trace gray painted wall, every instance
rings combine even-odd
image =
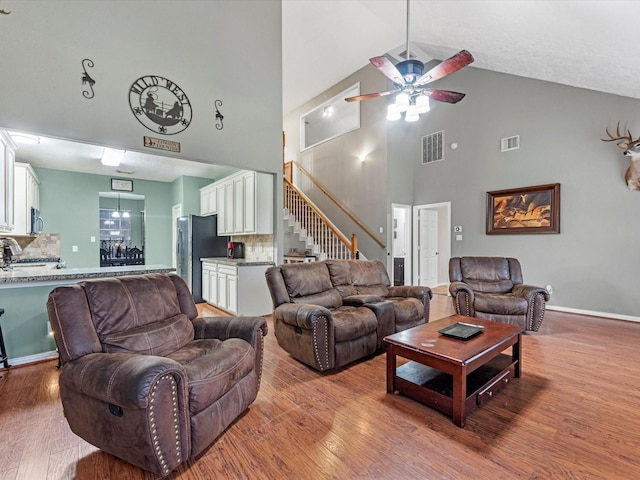
[[[175,2],[155,2],[147,0],[120,2],[56,0],[34,0],[16,4],[2,26],[2,76],[0,94],[0,128],[20,130],[100,145],[112,146],[206,163],[228,165],[274,174],[275,243],[282,245],[282,146],[282,16],[280,0],[195,0],[180,3],[178,15]],[[128,92],[136,80],[144,75],[159,75],[174,82],[188,95],[193,111],[192,123],[184,131],[163,138],[180,143],[181,151],[177,154],[143,147],[143,136],[163,136],[142,126],[131,112]],[[87,99],[81,94],[87,87],[81,84],[82,62],[87,57],[95,63],[89,74],[95,79],[95,98]],[[225,127],[220,131],[216,127],[214,100],[221,100]],[[158,251],[154,256],[164,258],[163,251]]]
[[[299,134],[299,117],[359,81],[361,93],[373,92],[386,88],[386,81],[373,67],[364,69],[349,77],[285,117],[284,128],[286,139],[285,161],[296,160],[353,213],[380,240],[387,245],[387,207],[388,201],[386,192],[387,164],[386,120],[378,115],[381,102],[361,102],[361,128],[301,152]],[[298,176],[294,183],[301,186],[305,192],[348,238],[356,232],[360,250],[370,259],[377,258],[386,262],[387,252],[373,240],[304,176]],[[365,163],[360,161],[359,155],[366,155]],[[378,233],[381,226],[384,233]]]
[[[605,127],[614,128],[618,119],[636,135],[640,135],[639,100],[467,67],[436,83],[438,87],[467,93],[467,97],[455,106],[432,102],[432,110],[413,125],[403,121],[384,123],[387,102],[383,99],[369,100],[362,112],[361,129],[302,154],[334,194],[373,226],[383,221],[382,212],[389,215],[392,203],[420,205],[450,201],[452,205],[452,225],[463,225],[463,241],[452,240],[452,255],[481,255],[514,256],[522,262],[525,283],[553,286],[552,305],[581,310],[637,317],[640,311],[640,301],[635,291],[635,273],[640,261],[640,252],[635,243],[640,234],[638,215],[640,192],[627,191],[624,175],[628,162],[614,144],[602,142]],[[490,236],[485,234],[485,192],[557,182],[561,184],[561,233],[544,235],[512,235]],[[344,165],[347,151],[355,147],[355,139],[377,139],[380,157],[376,157],[376,175],[355,176]],[[445,129],[445,160],[428,166],[420,165],[421,136]],[[521,135],[521,149],[500,154],[500,138]],[[348,79],[370,79],[375,70],[367,66]],[[320,97],[304,107],[308,110],[326,98]],[[285,126],[292,129],[295,124],[293,118],[286,117]],[[375,185],[373,192],[364,186],[368,181]],[[355,197],[364,193],[367,201],[357,201]],[[449,147],[452,142],[459,144],[455,151]],[[345,87],[343,81],[335,90]]]

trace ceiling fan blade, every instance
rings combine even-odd
[[[381,92],[366,94],[347,98],[344,99],[348,102],[360,101],[375,98],[389,95],[394,93],[398,91],[398,89],[393,89],[395,90],[392,90]]]
[[[462,93],[444,90],[434,89],[422,89],[423,93],[429,96],[431,99],[442,102],[451,103],[453,104],[458,102],[464,98],[466,94]]]
[[[414,83],[418,86],[426,84],[444,77],[468,65],[474,61],[472,54],[466,50],[462,50],[453,56],[447,59],[424,74]]]
[[[401,73],[391,61],[387,57],[382,56],[378,57],[374,57],[370,59],[370,62],[377,68],[386,76],[390,79],[395,83],[401,85],[405,85],[405,80]]]

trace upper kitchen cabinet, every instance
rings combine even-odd
[[[200,189],[201,211],[201,215],[204,216],[216,214],[218,213],[217,200],[217,189],[216,184],[212,184],[204,187]]]
[[[3,189],[0,193],[0,231],[5,232],[12,232],[14,225],[14,206],[13,202],[14,196],[14,171],[16,146],[7,132],[0,130],[0,189]]]
[[[31,165],[24,163],[16,162],[14,171],[15,179],[14,185],[15,185],[14,203],[15,213],[15,223],[12,235],[29,235],[31,232],[31,208],[39,209],[39,180]]]
[[[217,213],[218,217],[218,235],[249,234],[273,234],[273,175],[252,171],[241,171],[235,174],[222,179],[201,189],[201,215]]]

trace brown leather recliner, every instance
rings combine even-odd
[[[165,476],[184,461],[203,452],[256,398],[260,383],[263,353],[263,338],[267,333],[266,321],[260,317],[199,317],[195,304],[186,284],[179,276],[171,274],[150,274],[91,280],[74,285],[57,287],[50,293],[47,308],[60,356],[60,393],[65,415],[73,432],[104,451],[158,475]]]
[[[530,331],[538,331],[545,313],[545,304],[550,298],[548,291],[543,288],[523,284],[523,277],[519,261],[514,258],[492,257],[452,257],[449,263],[449,288],[455,309],[458,314],[519,325]]]

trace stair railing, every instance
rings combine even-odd
[[[284,177],[293,187],[293,170],[292,166],[294,166],[303,174],[323,193],[336,205],[356,224],[372,239],[382,248],[386,248],[386,244],[377,238],[377,236],[367,227],[351,212],[338,200],[321,184],[300,164],[297,161],[293,160],[284,164]],[[309,200],[310,204],[314,203]],[[355,234],[353,236],[355,239]],[[327,218],[323,215],[324,218]]]
[[[284,206],[288,211],[300,224],[308,236],[312,237],[315,244],[319,245],[321,250],[327,258],[336,259],[354,259],[358,257],[357,250],[357,238],[354,232],[350,240],[315,206],[307,196],[293,185],[285,176],[284,181]]]

